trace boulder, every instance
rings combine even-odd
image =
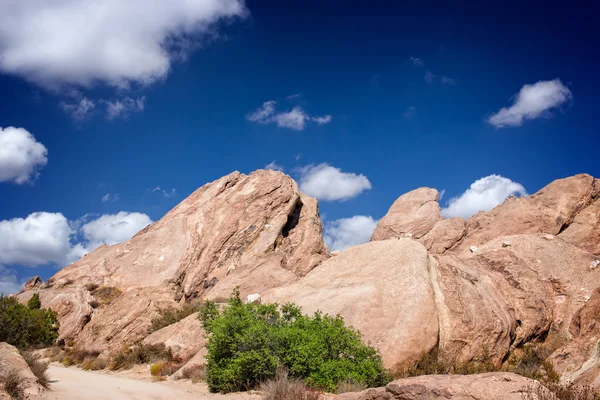
[[[168,347],[173,351],[174,356],[181,358],[185,360],[189,360],[205,347],[206,343],[205,332],[196,312],[176,323],[163,328],[152,333],[143,340],[143,344],[163,344]]]
[[[397,380],[390,383],[385,388],[370,389],[356,393],[347,393],[339,395],[335,399],[342,400],[430,400],[436,399],[469,400],[490,400],[494,399],[511,400],[523,400],[524,398],[534,400],[542,400],[537,394],[540,383],[536,381],[511,373],[491,373],[468,375],[429,375]],[[554,398],[549,395],[548,399]]]
[[[42,282],[40,276],[35,276],[31,278],[24,284],[23,291],[24,291],[33,290],[31,289],[37,288],[42,285]]]
[[[466,233],[466,222],[463,218],[456,217],[446,219],[438,220],[430,231],[418,240],[431,252],[437,254],[441,254],[452,247],[462,239]]]
[[[558,234],[561,239],[581,247],[589,252],[600,256],[600,197],[577,214],[570,225],[563,231]],[[600,187],[600,183],[596,180],[596,186]]]
[[[439,205],[437,201],[439,196],[437,189],[425,188],[419,188],[401,196],[394,202],[385,216],[379,221],[371,239],[373,241],[389,239],[405,235],[418,239],[422,237],[430,231],[438,220],[442,219]]]
[[[467,232],[462,241],[456,244],[452,250],[460,251],[471,246],[478,246],[496,237],[507,235],[535,233],[544,233],[555,235],[566,229],[572,224],[579,213],[591,204],[598,195],[598,184],[592,176],[585,174],[581,174],[572,177],[556,180],[533,195],[519,198],[515,197],[509,197],[500,205],[488,212],[481,212],[470,218],[467,222]],[[580,240],[585,241],[586,234],[573,232],[574,241]],[[593,236],[593,228],[586,223],[586,227],[581,231],[588,232]]]
[[[422,245],[410,239],[394,239],[373,242],[350,248],[327,260],[298,281],[261,293],[262,301],[268,303],[277,302],[281,304],[292,301],[301,306],[305,313],[311,314],[318,310],[331,315],[341,315],[347,324],[359,330],[366,340],[381,351],[385,365],[389,367],[416,359],[436,346],[438,335],[438,317],[429,270],[432,259]]]
[[[43,387],[37,383],[37,378],[30,369],[26,362],[15,347],[4,342],[0,342],[0,383],[3,383],[11,371],[16,371],[19,375],[21,382],[20,387],[22,388],[25,400],[29,400],[42,399],[45,391]],[[6,399],[11,399],[7,394],[3,393],[2,387],[0,385],[0,400],[4,395]]]

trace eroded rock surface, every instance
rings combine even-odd
[[[174,324],[170,325],[152,333],[142,341],[146,344],[159,344],[161,343],[170,348],[175,356],[186,360],[190,359],[205,347],[206,342],[205,333],[197,313],[195,313]]]
[[[13,371],[16,371],[19,375],[21,382],[20,386],[23,391],[25,400],[33,400],[42,399],[45,391],[37,382],[37,378],[30,369],[26,362],[15,347],[4,342],[0,342],[0,384],[3,383],[8,375]],[[0,385],[0,399],[3,395],[6,399],[11,399],[5,392],[3,394],[2,385]]]

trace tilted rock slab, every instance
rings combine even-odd
[[[2,383],[11,371],[12,370],[16,370],[21,378],[21,388],[23,389],[24,399],[29,400],[35,400],[44,398],[45,389],[37,383],[37,379],[26,362],[15,347],[4,342],[0,342],[0,384]],[[12,398],[2,390],[1,384],[0,386],[0,399],[4,398],[8,399]]]

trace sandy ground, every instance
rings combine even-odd
[[[134,379],[128,376],[120,376],[116,374],[103,372],[85,371],[75,368],[68,368],[52,364],[48,367],[48,374],[50,378],[50,389],[45,396],[49,400],[104,400],[108,399],[121,400],[170,400],[174,399],[189,400],[196,399],[217,400],[231,399],[242,400],[259,400],[260,396],[248,393],[240,393],[228,395],[210,394],[205,384],[193,384],[189,381],[173,381],[153,382],[149,380]]]

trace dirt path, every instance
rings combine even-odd
[[[121,400],[171,400],[175,399],[186,400],[196,400],[200,399],[213,400],[225,399],[248,400],[257,400],[259,396],[243,393],[228,395],[227,396],[208,393],[205,385],[195,385],[188,381],[176,381],[154,382],[123,377],[101,372],[85,371],[79,369],[50,365],[48,371],[51,382],[50,386],[51,390],[47,393],[47,400],[104,400],[108,399]]]

